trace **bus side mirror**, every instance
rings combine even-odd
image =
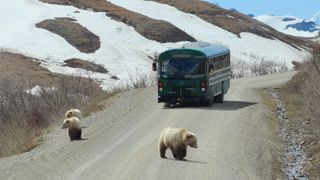
[[[154,62],[152,64],[152,69],[153,71],[157,71],[157,64],[158,63]]]

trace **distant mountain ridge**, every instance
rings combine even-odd
[[[265,15],[262,15],[254,17],[254,19],[258,20],[266,24],[283,33],[294,36],[302,37],[306,37],[310,38],[311,37],[315,37],[319,36],[320,30],[320,25],[318,25],[313,21],[311,21],[300,18],[293,16],[283,16]]]
[[[319,25],[320,25],[320,11],[316,13],[316,14],[309,20],[314,22]]]

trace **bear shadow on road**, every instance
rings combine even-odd
[[[172,158],[165,158],[168,160],[180,162],[191,163],[203,164],[207,164],[208,162],[201,161],[191,160],[185,159],[181,160]]]
[[[213,103],[212,106],[209,107],[197,104],[179,105],[172,106],[168,108],[162,108],[165,109],[184,108],[189,109],[194,109],[211,110],[215,110],[230,111],[234,111],[251,106],[257,104],[256,102],[238,101],[225,101],[222,103]]]
[[[79,141],[85,141],[89,139],[87,138],[83,138],[79,139],[75,139],[70,142]]]

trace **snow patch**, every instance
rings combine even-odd
[[[309,20],[315,22],[316,24],[320,25],[320,12],[318,12]]]
[[[45,92],[50,92],[51,90],[51,92],[56,90],[56,88],[54,87],[42,87],[38,85],[34,86],[33,88],[25,90],[26,93],[36,96],[40,96],[42,92],[47,91]]]
[[[42,3],[37,0],[21,0],[17,1],[9,1],[0,5],[0,22],[6,26],[0,26],[0,48],[21,52],[23,54],[43,60],[41,66],[48,68],[52,72],[78,76],[80,70],[61,66],[64,60],[75,58],[90,60],[103,65],[109,70],[109,74],[105,74],[85,72],[81,74],[89,74],[91,78],[100,83],[103,89],[109,89],[120,81],[125,82],[129,81],[131,76],[138,76],[142,74],[153,74],[151,66],[152,61],[149,57],[162,52],[171,48],[180,47],[187,42],[173,43],[160,43],[145,38],[135,31],[134,28],[120,22],[115,21],[108,17],[103,13],[82,10],[71,6],[65,6]],[[267,60],[285,62],[291,66],[291,60],[302,61],[308,52],[298,50],[278,40],[267,39],[250,33],[242,33],[240,37],[219,27],[206,22],[198,17],[194,15],[182,12],[171,6],[149,1],[135,0],[110,0],[110,2],[136,12],[143,14],[152,18],[168,21],[200,41],[225,45],[231,49],[232,56],[242,60],[249,61],[254,57],[263,58]],[[88,54],[82,53],[72,46],[61,37],[46,30],[37,28],[36,29],[35,24],[46,19],[53,19],[56,17],[69,17],[77,20],[78,23],[85,27],[90,31],[100,37],[101,44],[101,48],[94,53]],[[118,82],[110,77],[115,76],[119,78]]]
[[[171,6],[150,1],[132,0],[107,0],[132,11],[141,13],[152,18],[164,20],[170,22],[179,28],[191,35],[199,41],[205,41],[205,42],[221,44],[229,47],[233,56],[242,60],[248,60],[252,54],[258,56],[263,57],[267,60],[278,61],[282,62],[285,61],[289,65],[291,65],[291,61],[295,59],[302,62],[308,53],[304,51],[300,51],[278,40],[267,39],[251,33],[241,33],[241,39],[236,35],[221,28],[213,25],[205,21],[194,15],[182,12]]]

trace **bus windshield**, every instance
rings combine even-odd
[[[168,60],[162,60],[160,66],[161,64],[160,71],[161,75],[164,75],[170,77],[182,77],[186,78],[190,77],[190,78],[199,76],[200,75],[205,75],[205,61],[203,60],[183,59],[172,59]]]

